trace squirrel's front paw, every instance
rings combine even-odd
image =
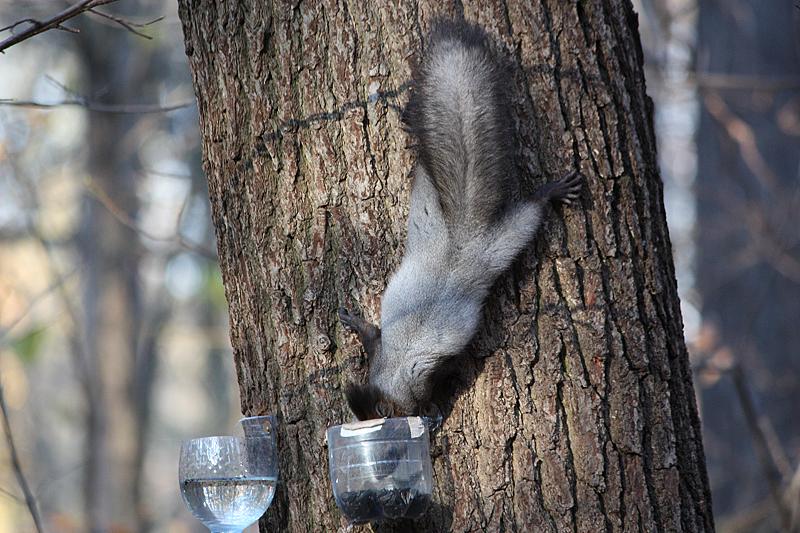
[[[539,188],[536,193],[537,197],[551,201],[571,205],[573,201],[577,200],[583,187],[583,177],[578,171],[573,171],[557,181],[545,185]]]
[[[353,331],[357,331],[361,320],[357,317],[351,314],[349,310],[341,306],[338,310],[338,317],[341,322],[348,330]]]

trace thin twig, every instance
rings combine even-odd
[[[779,471],[771,456],[767,440],[759,423],[753,399],[747,386],[741,366],[737,364],[732,369],[730,374],[749,429],[754,443],[755,450],[768,484],[773,502],[776,508],[782,524],[783,530],[788,531],[791,524],[791,517],[789,511],[784,504]]]
[[[0,329],[0,346],[6,345],[6,339],[10,332],[28,316],[33,309],[40,301],[60,288],[71,277],[79,270],[76,268],[71,271],[59,277],[49,286],[42,291],[31,298],[26,308],[15,318],[11,322],[7,327]]]
[[[43,23],[35,19],[30,18],[26,18],[15,22],[5,27],[0,28],[0,32],[5,31],[12,30],[17,26],[26,23],[28,23],[35,27]],[[81,33],[78,29],[63,26],[59,24],[53,27],[52,29],[62,30],[71,33]]]
[[[791,90],[800,89],[800,77],[793,76],[775,77],[771,77],[756,75],[715,73],[701,73],[699,72],[694,75],[694,80],[697,86],[702,89],[727,90],[743,90],[774,91]]]
[[[769,523],[774,511],[774,504],[770,496],[747,508],[739,510],[734,514],[723,519],[719,525],[718,530],[730,533],[749,533],[758,529],[758,527]],[[785,533],[798,533],[800,526],[798,522],[800,507],[800,464],[789,484],[782,494],[787,506],[793,508],[792,522],[789,528]]]
[[[64,22],[73,18],[84,12],[96,7],[118,1],[116,0],[81,0],[81,1],[67,8],[49,19],[42,21],[30,18],[25,19],[21,22],[29,22],[31,26],[17,34],[10,37],[0,42],[0,52],[3,52],[12,46],[48,30],[57,28],[69,31],[77,32],[77,30],[66,28],[62,26]],[[2,29],[7,30],[18,25],[18,22],[10,26]]]
[[[13,23],[7,26],[0,28],[0,32],[11,30],[17,26],[24,23],[38,24],[39,22],[37,20],[30,18],[24,18]]]
[[[137,171],[143,175],[152,175],[166,177],[171,178],[190,179],[193,177],[189,174],[176,172],[161,171],[150,168],[141,168]]]
[[[67,86],[48,74],[45,74],[45,80],[51,84],[55,87],[61,90],[72,98],[76,100],[82,99],[85,100],[85,98],[75,90]]]
[[[731,111],[719,94],[715,93],[708,93],[703,100],[705,108],[714,119],[718,123],[723,127],[728,135],[738,146],[742,159],[756,178],[770,193],[774,194],[780,181],[761,152],[756,141],[756,136],[752,128],[743,120]]]
[[[159,104],[112,104],[96,102],[79,93],[75,90],[65,85],[47,74],[44,78],[50,83],[64,92],[67,97],[61,101],[48,103],[42,102],[8,99],[0,99],[0,105],[23,107],[38,109],[48,109],[66,106],[78,106],[86,108],[91,111],[122,114],[136,114],[165,113],[194,106],[194,100],[165,105]],[[160,19],[142,24],[147,25]]]
[[[786,491],[786,497],[785,499],[791,510],[791,524],[789,533],[797,533],[800,529],[800,465],[799,463],[793,475]]]
[[[187,250],[195,253],[210,260],[216,260],[217,256],[213,251],[199,244],[186,240],[177,229],[175,237],[162,237],[151,233],[138,226],[135,221],[132,220],[129,215],[116,205],[112,199],[101,189],[92,183],[88,181],[85,186],[90,193],[95,197],[118,222],[148,239],[159,242],[175,243]]]
[[[740,225],[724,227],[730,232],[718,236],[723,239],[734,232],[744,231],[751,237],[742,245],[739,257],[740,261],[727,261],[728,266],[736,266],[739,271],[762,261],[790,281],[800,284],[800,258],[793,252],[800,239],[793,230],[789,235],[778,226],[787,223],[792,224],[792,228],[796,227],[797,211],[796,193],[784,187],[779,187],[768,208],[761,202],[739,197],[728,188],[709,190],[701,188],[698,192],[699,197],[715,201],[717,205],[731,216],[733,220],[739,221]],[[718,287],[730,280],[718,279],[715,285]]]
[[[9,490],[8,490],[4,488],[0,487],[0,494],[2,494],[11,499],[15,500],[15,501],[20,503],[24,503],[24,500]]]
[[[22,100],[4,99],[0,99],[0,105],[8,106],[32,108],[37,109],[49,109],[68,106],[78,106],[83,107],[91,111],[120,114],[136,114],[165,113],[193,106],[195,101],[180,102],[175,104],[166,105],[154,104],[109,104],[94,102],[81,98],[70,98],[58,102],[46,103]]]
[[[93,14],[97,15],[113,22],[121,26],[134,34],[149,40],[153,39],[152,37],[135,29],[148,26],[165,18],[162,16],[145,23],[136,23],[114,15],[107,13],[98,11],[93,8],[87,10]]]
[[[13,470],[18,483],[24,495],[26,504],[32,517],[37,532],[42,533],[43,530],[36,500],[32,492],[24,475],[12,434],[2,383],[0,380],[0,409],[2,412],[3,425],[12,465]]]
[[[722,517],[717,527],[717,531],[724,531],[727,533],[751,533],[757,530],[758,526],[769,523],[770,519],[774,513],[774,508],[773,503],[769,497],[767,497],[744,509],[737,509],[735,514]]]
[[[56,287],[64,308],[72,322],[74,333],[71,340],[72,348],[71,353],[80,384],[84,391],[88,412],[88,417],[97,420],[103,418],[105,406],[102,401],[102,385],[97,375],[98,369],[97,360],[91,350],[87,330],[81,322],[81,314],[77,306],[73,301],[64,283],[58,283]],[[23,219],[30,234],[39,245],[45,253],[49,277],[61,280],[62,275],[50,243],[42,234],[33,222],[32,209],[27,209]],[[19,183],[27,192],[30,199],[30,205],[39,205],[36,188],[28,181],[22,179]],[[87,462],[91,459],[87,454]],[[90,442],[90,447],[96,443]],[[93,437],[90,432],[89,438]]]

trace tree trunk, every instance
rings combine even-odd
[[[140,250],[138,237],[135,232],[119,223],[90,191],[95,190],[110,198],[117,208],[135,219],[139,204],[135,189],[136,181],[131,166],[131,153],[123,141],[130,134],[134,121],[130,116],[90,113],[88,117],[88,145],[87,171],[90,184],[82,200],[82,218],[76,241],[83,277],[80,304],[83,314],[81,339],[74,342],[74,349],[82,351],[81,377],[86,399],[86,429],[84,493],[85,530],[93,533],[107,531],[115,524],[132,523],[133,513],[129,472],[117,465],[126,465],[131,454],[130,445],[134,440],[125,386],[141,313],[141,297],[138,276]],[[78,43],[88,82],[87,94],[93,95],[111,91],[106,96],[113,101],[127,101],[123,83],[109,85],[109,79],[131,80],[128,41],[116,39],[110,28],[89,27],[90,22],[82,21],[84,28]]]
[[[158,322],[153,325],[140,277],[140,266],[143,250],[138,233],[120,222],[108,206],[134,221],[139,215],[138,175],[135,169],[139,116],[90,112],[88,118],[87,162],[88,184],[82,203],[82,221],[75,241],[81,259],[83,330],[73,347],[81,352],[81,377],[86,399],[86,430],[84,496],[85,531],[98,532],[135,524],[136,532],[145,533],[151,528],[149,513],[142,489],[145,448],[149,427],[150,400],[155,376]],[[97,26],[96,21],[81,19],[82,32],[76,42],[87,82],[86,95],[112,102],[132,102],[145,90],[149,73],[155,63],[146,55],[136,53],[137,37],[110,27]],[[127,10],[119,15],[136,13],[139,2],[126,3]]]
[[[507,46],[517,66],[515,113],[527,191],[577,166],[589,178],[581,208],[559,210],[535,246],[498,283],[486,309],[483,327],[453,379],[443,427],[434,440],[435,505],[422,520],[402,526],[405,531],[605,531],[712,531],[713,523],[699,426],[684,340],[655,153],[651,103],[645,92],[636,17],[629,2],[493,1],[458,3],[457,12],[439,13],[437,3],[402,1],[392,11],[378,3],[336,3],[327,0],[294,6],[265,3],[181,0],[179,8],[199,105],[205,166],[231,320],[231,333],[244,413],[278,413],[282,486],[263,522],[264,531],[332,531],[345,524],[332,499],[323,438],[326,427],[350,419],[342,394],[343,384],[364,378],[365,363],[356,339],[337,323],[337,306],[351,306],[377,322],[381,292],[402,254],[412,158],[397,109],[404,104],[411,59],[435,15],[464,16],[479,23]]]

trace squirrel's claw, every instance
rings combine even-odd
[[[337,311],[338,317],[341,322],[348,330],[352,331],[356,331],[356,318],[349,311],[349,310],[341,306]]]
[[[539,196],[544,197],[553,202],[558,202],[566,205],[570,205],[579,198],[583,185],[583,177],[578,171],[572,171],[561,179],[541,187],[542,191]]]

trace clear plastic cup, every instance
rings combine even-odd
[[[432,486],[432,470],[429,446],[429,434],[426,422],[418,417],[407,417],[372,420],[330,427],[327,432],[330,476],[336,503],[349,522],[356,523],[404,518],[417,518],[424,512],[431,500]]]

